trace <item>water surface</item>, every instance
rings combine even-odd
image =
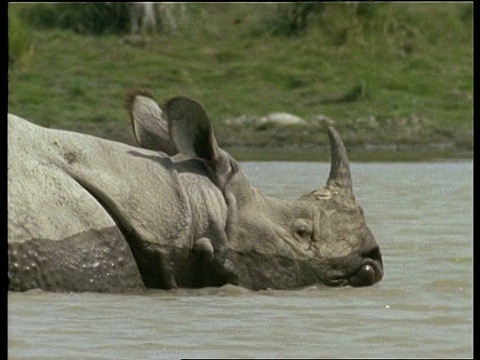
[[[301,290],[281,291],[270,290],[255,292],[232,286],[195,290],[149,291],[141,295],[59,294],[36,291],[8,294],[8,353],[10,359],[176,359],[184,357],[288,358],[351,357],[431,357],[454,358],[473,356],[472,256],[473,222],[473,166],[471,161],[455,162],[401,163],[352,163],[354,194],[364,209],[367,221],[381,247],[386,274],[379,284],[365,288],[328,288],[316,286]],[[328,175],[329,163],[247,162],[242,164],[252,183],[268,195],[293,199],[324,184]]]

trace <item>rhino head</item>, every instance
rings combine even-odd
[[[199,251],[213,252],[229,270],[237,275],[240,285],[253,289],[274,288],[278,289],[302,287],[320,283],[330,286],[368,286],[379,282],[383,276],[383,264],[380,250],[371,231],[366,224],[362,208],[356,203],[352,189],[352,180],[346,150],[341,138],[332,126],[327,127],[331,151],[331,170],[325,185],[293,201],[282,200],[263,195],[261,191],[252,186],[239,165],[230,155],[218,146],[206,110],[197,102],[185,97],[176,97],[167,101],[161,110],[149,93],[130,93],[127,104],[136,139],[142,147],[161,151],[175,157],[193,158],[204,162],[212,183],[221,190],[228,209],[225,230],[226,244],[209,244],[197,247]],[[215,280],[215,272],[209,268],[210,273],[206,275],[206,285],[221,285],[222,281]]]

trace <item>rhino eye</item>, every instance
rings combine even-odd
[[[301,218],[300,219],[296,219],[292,225],[292,228],[294,236],[299,240],[310,240],[312,233],[312,224],[310,220]]]
[[[311,234],[310,230],[304,227],[303,227],[301,228],[300,228],[296,230],[296,234],[303,238],[309,236]]]

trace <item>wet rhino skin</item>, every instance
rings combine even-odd
[[[77,133],[40,127],[14,115],[8,115],[8,278],[10,291],[23,291],[38,288],[48,291],[101,292],[113,293],[136,292],[149,288],[170,289],[178,287],[200,287],[233,284],[256,290],[268,288],[289,289],[318,284],[333,286],[371,286],[383,278],[383,264],[380,249],[352,192],[352,182],[346,150],[339,135],[333,127],[327,126],[331,152],[331,168],[326,185],[308,193],[296,200],[275,199],[264,195],[250,184],[239,163],[218,146],[207,114],[199,102],[183,97],[171,98],[161,109],[149,94],[133,93],[126,102],[139,148]]]

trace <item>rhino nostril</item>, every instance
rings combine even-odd
[[[363,258],[364,257],[372,260],[379,263],[380,264],[382,264],[382,259],[380,249],[378,246],[373,247],[375,248],[369,250],[369,251],[362,253]]]

